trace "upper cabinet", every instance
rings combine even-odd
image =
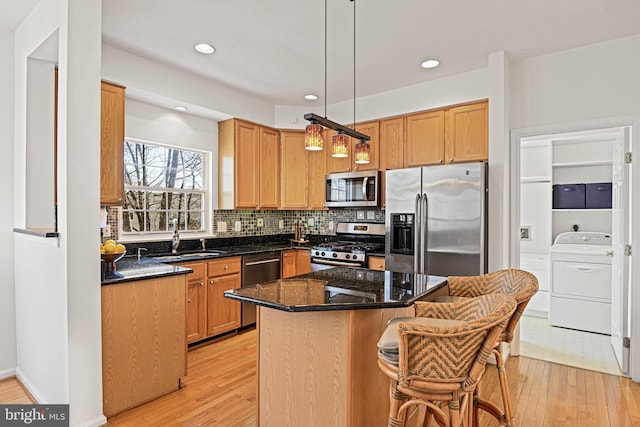
[[[324,209],[324,183],[326,156],[323,151],[310,151],[305,149],[304,140],[304,131],[288,131],[282,130],[280,134],[280,142],[282,165],[281,178],[282,188],[281,205],[282,209]]]
[[[438,110],[408,115],[406,118],[406,140],[404,156],[404,161],[405,167],[409,167],[438,164],[444,164],[444,143],[445,123],[443,110]]]
[[[276,209],[280,206],[280,157],[278,131],[274,129],[237,119],[230,119],[218,123],[219,131],[219,209],[232,209],[236,208],[257,209],[269,208]]]
[[[101,158],[100,168],[101,196],[101,206],[121,206],[124,202],[124,123],[125,101],[125,88],[115,84],[101,82]]]
[[[389,169],[398,169],[404,167],[404,144],[405,138],[404,117],[397,117],[380,121],[379,146],[381,151],[380,156],[380,169],[384,170]]]
[[[483,102],[455,107],[446,110],[445,116],[446,152],[446,163],[453,163],[488,160],[488,102]]]
[[[364,134],[370,136],[369,145],[370,143],[370,162],[367,164],[356,164],[354,156],[355,154],[355,147],[359,140],[350,137],[350,144],[348,148],[348,156],[343,158],[336,158],[331,155],[332,141],[332,137],[337,132],[333,131],[326,131],[324,135],[326,155],[327,157],[327,173],[348,172],[357,171],[376,170],[380,168],[380,139],[379,135],[380,129],[380,121],[372,121],[356,124],[355,130]]]

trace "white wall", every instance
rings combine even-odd
[[[13,234],[13,133],[13,104],[14,100],[13,91],[14,62],[13,57],[13,32],[0,28],[0,91],[3,95],[0,99],[0,145],[3,154],[0,158],[0,267],[3,277],[0,281],[0,344],[0,378],[13,375],[17,364],[16,353],[15,322],[14,265]]]
[[[25,225],[25,195],[26,95],[26,58],[50,35],[59,30],[58,155],[58,218],[60,239],[51,239],[15,234],[15,268],[17,373],[38,400],[44,403],[70,403],[70,425],[102,425],[106,420],[102,414],[100,293],[98,242],[99,216],[100,90],[101,0],[42,0],[15,32],[15,86],[14,225],[21,228]]]
[[[103,45],[102,70],[103,78],[126,86],[128,92],[139,97],[148,97],[169,105],[176,102],[194,109],[205,108],[217,115],[219,120],[231,117],[240,117],[267,125],[274,125],[274,114],[273,105],[269,103],[241,92],[200,77],[124,51],[108,45]]]

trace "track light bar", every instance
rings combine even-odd
[[[366,141],[370,141],[370,136],[364,134],[323,117],[317,115],[313,113],[308,113],[304,115],[304,119],[309,121],[312,123],[316,123],[322,125],[323,127],[331,129],[347,135],[353,138]]]

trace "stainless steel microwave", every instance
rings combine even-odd
[[[380,205],[380,171],[364,171],[362,172],[334,173],[326,175],[325,196],[325,206],[330,207],[376,207]]]

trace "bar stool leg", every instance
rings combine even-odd
[[[504,365],[504,361],[502,355],[502,342],[494,349],[494,353],[496,360],[496,367],[498,371],[498,375],[504,407],[504,420],[507,426],[513,426],[513,409],[509,389],[505,366]]]
[[[391,380],[390,389],[390,407],[388,419],[388,427],[404,427],[404,416],[399,417],[399,410],[402,405],[407,397],[407,396],[397,390],[397,381]]]

